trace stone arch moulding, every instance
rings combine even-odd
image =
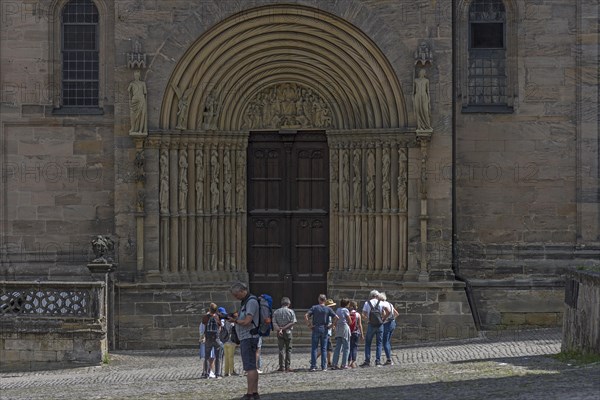
[[[289,85],[299,91],[305,90],[326,105],[331,118],[326,127],[336,130],[359,129],[390,129],[407,127],[407,116],[404,97],[398,80],[389,62],[373,41],[357,28],[340,18],[317,9],[301,6],[282,5],[256,8],[231,16],[208,31],[189,48],[173,71],[163,97],[159,126],[161,130],[175,130],[202,131],[206,130],[239,131],[247,128],[249,108],[270,90],[284,90],[281,85]],[[204,112],[214,109],[214,122],[206,124]]]

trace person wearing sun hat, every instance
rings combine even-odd
[[[334,325],[330,316],[329,319],[329,326],[327,338],[327,367],[330,368],[332,367],[333,343],[332,345],[333,327]],[[333,309],[336,304],[333,299],[327,299],[325,303],[326,306]],[[321,353],[319,351],[316,358],[320,357]]]
[[[323,355],[327,350],[327,338],[328,330],[333,323],[329,321],[337,322],[337,317],[331,308],[326,305],[327,299],[326,294],[320,294],[318,298],[319,304],[312,306],[305,315],[305,320],[308,326],[312,330],[311,343],[311,355],[310,370],[311,372],[316,371],[317,348],[319,347]],[[326,372],[327,366],[325,357],[322,357],[321,362],[321,369]],[[331,299],[330,304],[335,304]]]

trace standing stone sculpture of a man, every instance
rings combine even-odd
[[[147,90],[145,82],[140,80],[140,71],[134,71],[134,80],[130,82],[128,88],[130,111],[130,119],[131,127],[129,133],[133,135],[147,135],[148,132],[147,127]]]
[[[432,132],[431,121],[431,113],[430,98],[429,81],[425,76],[425,69],[423,68],[419,70],[419,77],[414,80],[413,89],[413,101],[416,119],[417,131],[428,132]]]

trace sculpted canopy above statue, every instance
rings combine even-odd
[[[264,89],[257,94],[254,99],[250,101],[244,113],[243,129],[268,129],[291,128],[328,128],[332,126],[331,110],[326,102],[312,89],[293,83],[284,83]]]

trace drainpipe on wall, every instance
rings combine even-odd
[[[457,94],[456,87],[458,80],[456,68],[458,56],[456,50],[456,20],[457,22],[456,13],[456,0],[452,0],[452,47],[453,51],[452,55],[453,59],[452,66],[452,141],[452,205],[451,209],[452,213],[452,268],[456,280],[460,281],[465,283],[465,291],[476,329],[481,332],[481,321],[473,294],[472,288],[468,280],[460,274],[460,265],[458,257],[457,229],[456,194],[456,108]]]

